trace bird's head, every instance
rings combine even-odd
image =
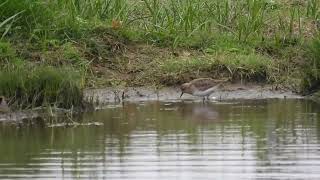
[[[185,83],[180,86],[180,87],[182,94],[181,92],[180,99],[184,93],[191,93],[191,84],[189,83]]]

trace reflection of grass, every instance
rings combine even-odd
[[[288,138],[297,135],[297,127],[307,122],[305,118],[297,119],[303,113],[317,110],[315,109],[304,109],[310,106],[316,108],[316,104],[311,104],[307,101],[285,100],[271,100],[269,101],[247,101],[231,105],[204,104],[180,104],[164,105],[160,103],[149,103],[145,105],[126,104],[123,108],[111,109],[95,114],[95,119],[105,122],[105,133],[108,133],[109,137],[114,137],[118,139],[122,146],[129,146],[134,143],[134,138],[128,138],[132,134],[139,132],[155,132],[158,134],[156,142],[160,147],[162,142],[173,136],[178,138],[174,141],[184,140],[191,144],[198,144],[201,146],[203,136],[213,133],[217,136],[210,136],[217,141],[209,143],[217,143],[226,142],[230,136],[233,143],[249,143],[254,139],[259,150],[258,154],[259,158],[265,160],[267,147],[273,143],[285,143]],[[217,119],[206,121],[193,112],[198,108],[208,108],[208,111],[212,111],[218,114]],[[164,111],[164,108],[178,108],[175,110]],[[308,121],[307,125],[316,125],[316,122],[312,122]],[[119,119],[105,118],[108,117],[119,117]]]
[[[216,145],[237,144],[243,147],[243,152],[257,150],[257,157],[263,160],[269,160],[270,146],[280,147],[289,143],[300,143],[310,138],[316,138],[319,131],[319,121],[310,121],[305,113],[312,113],[318,111],[317,104],[313,104],[307,101],[287,100],[273,100],[271,101],[255,101],[232,104],[207,104],[208,109],[219,113],[219,121],[208,121],[202,124],[201,119],[191,119],[194,108],[202,108],[204,104],[180,104],[164,105],[160,103],[148,103],[144,105],[126,104],[122,107],[86,114],[83,120],[104,122],[105,126],[93,127],[82,126],[75,128],[43,128],[43,121],[37,120],[32,126],[28,125],[17,132],[15,127],[1,129],[0,134],[0,158],[1,162],[14,163],[25,165],[29,164],[31,160],[26,154],[36,157],[48,154],[47,150],[52,149],[56,151],[67,152],[57,155],[72,161],[76,167],[84,152],[102,152],[92,154],[92,158],[100,158],[112,155],[116,158],[136,152],[133,148],[137,145],[149,143],[153,146],[147,147],[157,149],[159,154],[163,148],[176,147],[171,144],[184,145],[192,152],[206,150]],[[168,111],[160,110],[169,107],[179,109]],[[302,141],[292,142],[298,135]],[[202,146],[208,143],[213,146],[208,147]],[[309,129],[309,133],[305,134],[304,129]],[[306,136],[300,137],[300,132]]]

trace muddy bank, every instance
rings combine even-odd
[[[316,102],[320,103],[320,90],[316,92],[309,96],[308,95],[308,99],[310,99]]]
[[[99,109],[105,108],[105,105],[109,103],[131,101],[152,101],[156,100],[163,101],[177,101],[190,100],[200,102],[202,98],[186,94],[180,99],[181,90],[177,87],[167,87],[158,89],[149,87],[132,87],[128,88],[115,88],[93,89],[88,89],[84,91],[84,99],[89,104],[94,104],[92,111]],[[210,97],[211,101],[223,100],[244,99],[250,100],[255,99],[266,99],[281,98],[300,99],[304,97],[287,90],[274,90],[273,86],[248,85],[231,84],[215,92]],[[0,114],[0,122],[13,122],[15,123],[20,122],[25,119],[47,118],[51,118],[54,116],[64,116],[71,113],[69,110],[61,109],[52,109],[52,111],[48,111],[48,109],[43,109],[39,108],[30,110],[14,112],[4,114]]]
[[[181,92],[178,87],[167,87],[158,89],[149,87],[133,87],[129,88],[115,88],[93,89],[87,89],[85,92],[85,97],[86,101],[90,102],[94,102],[98,104],[104,104],[112,102],[127,101],[144,101],[157,100],[161,101],[170,100],[180,100],[180,96]],[[245,99],[261,99],[284,98],[291,98],[299,99],[303,98],[303,97],[288,90],[276,90],[271,86],[267,86],[253,85],[255,84],[248,85],[230,84],[219,90],[213,93],[210,97],[211,100],[220,100]],[[181,100],[190,100],[201,101],[201,98],[186,94],[184,94]]]

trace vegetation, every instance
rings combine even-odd
[[[304,67],[305,77],[303,78],[307,81],[303,82],[306,84],[303,86],[307,87],[311,87],[309,89],[312,91],[314,91],[318,89],[320,85],[320,37],[314,39],[308,47],[308,51],[307,51],[309,56],[306,61],[305,63],[306,63]]]
[[[54,105],[59,107],[70,108],[74,105],[79,105],[82,101],[82,93],[78,83],[77,82],[79,78],[74,73],[70,73],[67,69],[47,67],[41,67],[33,68],[30,73],[29,68],[25,69],[19,67],[2,71],[0,74],[0,92],[7,97],[11,97],[11,101],[15,102],[15,107],[25,108],[29,106],[35,107],[45,105]]]
[[[82,106],[82,93],[84,78],[84,72],[81,68],[72,66],[65,66],[61,65],[57,67],[44,63],[37,64],[35,63],[20,59],[10,44],[1,42],[0,45],[0,50],[1,54],[0,57],[1,61],[0,82],[0,94],[9,97],[9,102],[12,108],[17,109],[44,106],[53,106],[65,108],[71,108],[74,106]],[[70,53],[62,54],[65,55],[71,56]]]
[[[66,107],[79,104],[83,87],[111,86],[164,85],[174,85],[201,76],[207,76],[215,78],[228,77],[234,80],[260,81],[277,84],[301,92],[308,92],[317,88],[319,84],[320,53],[320,38],[319,34],[320,18],[320,2],[316,0],[275,1],[271,0],[241,0],[237,1],[225,0],[144,0],[140,1],[126,0],[7,0],[0,3],[0,56],[1,74],[0,91],[21,106],[51,104]],[[63,89],[67,93],[61,93]]]

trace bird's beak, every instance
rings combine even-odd
[[[180,99],[184,93],[182,92],[180,96]]]

